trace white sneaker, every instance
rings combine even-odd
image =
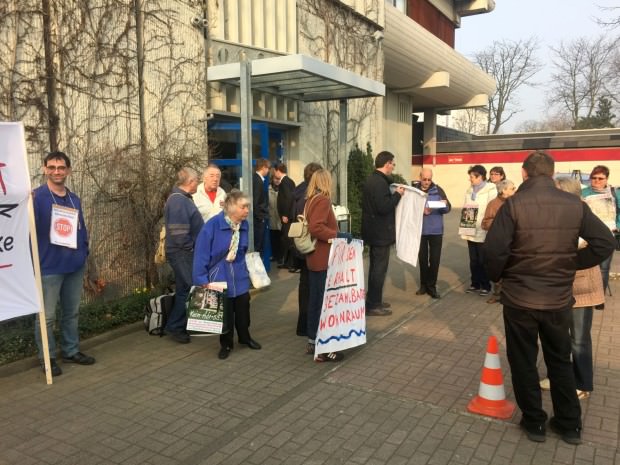
[[[541,380],[540,379],[539,384],[541,389],[544,390],[550,390],[550,380],[547,378],[545,378]]]
[[[576,391],[578,399],[581,400],[582,400],[586,399],[590,397],[590,392],[588,391],[582,391],[578,389]]]

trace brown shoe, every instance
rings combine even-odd
[[[496,297],[492,297],[485,302],[488,304],[493,304],[499,302],[499,301]]]

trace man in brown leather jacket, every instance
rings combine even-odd
[[[521,426],[531,441],[541,442],[545,441],[547,413],[543,410],[536,363],[540,339],[550,381],[554,415],[548,425],[566,442],[578,445],[581,441],[581,411],[571,364],[569,328],[573,303],[572,288],[576,270],[595,266],[611,254],[614,248],[614,240],[609,230],[579,198],[556,188],[553,181],[554,161],[546,152],[537,151],[530,154],[523,163],[522,173],[524,181],[515,195],[508,199],[499,211],[485,240],[484,251],[489,278],[494,281],[503,280],[503,288],[500,300],[503,306],[508,361],[510,365],[516,401],[522,412]],[[588,247],[577,250],[579,236],[588,242]]]

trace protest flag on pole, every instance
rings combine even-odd
[[[41,278],[30,181],[23,124],[18,122],[4,123],[0,124],[0,291],[2,295],[2,304],[0,308],[0,321],[39,312],[39,318],[46,371],[47,384],[52,384],[52,380],[47,339],[46,319],[43,304]]]

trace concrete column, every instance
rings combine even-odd
[[[339,173],[338,198],[339,205],[347,206],[348,199],[347,190],[347,163],[348,159],[347,146],[347,132],[348,110],[348,101],[344,99],[340,100],[339,117],[339,135],[338,158]]]
[[[437,122],[436,124],[437,112],[434,110],[426,110],[424,113],[423,140],[423,152],[424,156],[428,155],[432,155],[432,162],[433,168],[436,164],[436,154],[437,132]]]
[[[241,186],[242,190],[248,197],[253,206],[252,187],[253,174],[252,167],[252,133],[251,129],[252,119],[252,105],[251,74],[251,62],[246,58],[244,54],[240,63],[241,122],[242,168],[242,181]],[[247,219],[249,225],[248,238],[249,242],[248,247],[249,252],[254,250],[253,216],[251,213]]]

